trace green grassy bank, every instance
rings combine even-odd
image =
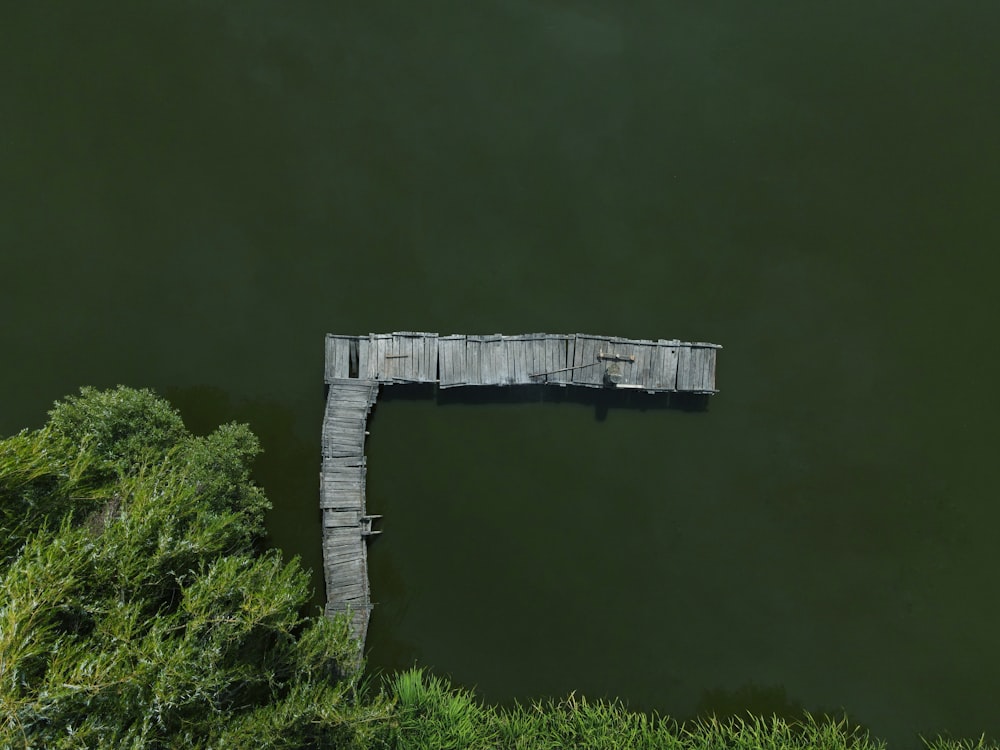
[[[387,685],[392,698],[391,747],[433,750],[437,748],[491,748],[517,750],[554,750],[558,748],[600,748],[611,750],[881,750],[887,745],[842,717],[836,720],[805,715],[798,722],[775,717],[707,718],[681,724],[673,720],[627,710],[620,702],[592,701],[571,696],[563,700],[500,708],[477,701],[472,692],[451,686],[446,680],[415,669],[394,676]],[[998,746],[981,738],[977,740],[938,738],[923,741],[928,750],[992,750]]]

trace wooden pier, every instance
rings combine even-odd
[[[325,381],[329,388],[322,433],[321,508],[323,524],[323,550],[327,598],[326,615],[351,612],[353,630],[363,650],[372,606],[367,571],[367,537],[380,532],[372,527],[379,516],[368,516],[365,498],[366,470],[364,448],[368,415],[376,401],[380,385],[423,383],[445,388],[468,386],[505,386],[539,384],[666,393],[715,394],[717,344],[671,340],[638,340],[582,334],[470,335],[442,335],[421,332],[400,332],[362,336],[326,335]]]

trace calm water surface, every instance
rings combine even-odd
[[[371,511],[385,513],[385,533],[371,549],[372,584],[379,603],[369,642],[373,669],[427,664],[497,701],[584,692],[683,717],[699,712],[841,710],[899,745],[915,744],[917,732],[1000,733],[1000,678],[996,450],[998,360],[994,334],[1000,185],[1000,57],[995,42],[1000,6],[978,2],[774,3],[440,2],[232,4],[162,0],[144,5],[98,2],[77,6],[12,5],[0,11],[0,400],[0,434],[41,423],[52,401],[84,384],[153,386],[173,399],[198,431],[232,418],[249,421],[265,442],[258,474],[273,500],[272,542],[319,567],[317,493],[323,333],[410,330],[475,333],[553,331],[722,342],[718,395],[705,413],[541,397],[483,403],[399,397],[379,402],[369,445]]]

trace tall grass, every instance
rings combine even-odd
[[[682,725],[672,719],[631,711],[619,702],[591,701],[571,695],[562,701],[548,701],[502,708],[479,702],[471,691],[452,686],[448,681],[413,668],[390,679],[387,691],[395,698],[395,716],[384,744],[403,750],[495,749],[500,750],[561,750],[567,748],[586,748],[590,750],[886,750],[885,743],[843,718],[835,720],[804,715],[799,721],[776,717],[703,718]],[[924,741],[929,750],[1000,750],[982,738],[977,741],[938,738]]]
[[[928,750],[997,750],[997,745],[987,740],[985,735],[975,739],[956,739],[939,737],[929,740],[925,739],[924,741]]]

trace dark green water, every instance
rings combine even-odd
[[[370,509],[385,513],[385,533],[370,551],[377,610],[369,642],[373,668],[428,664],[498,701],[581,691],[684,717],[698,711],[845,710],[884,738],[911,745],[919,732],[1000,733],[1000,610],[996,447],[998,355],[993,345],[1000,189],[999,5],[979,2],[634,2],[230,3],[165,1],[148,3],[10,4],[0,11],[0,434],[41,423],[51,402],[81,385],[151,385],[175,400],[197,430],[231,418],[249,420],[265,442],[258,475],[276,504],[269,524],[275,543],[318,567],[317,485],[323,333],[410,330],[470,333],[552,331],[708,340],[722,343],[718,395],[705,413],[555,401],[477,404],[398,399],[379,403],[370,441]]]

